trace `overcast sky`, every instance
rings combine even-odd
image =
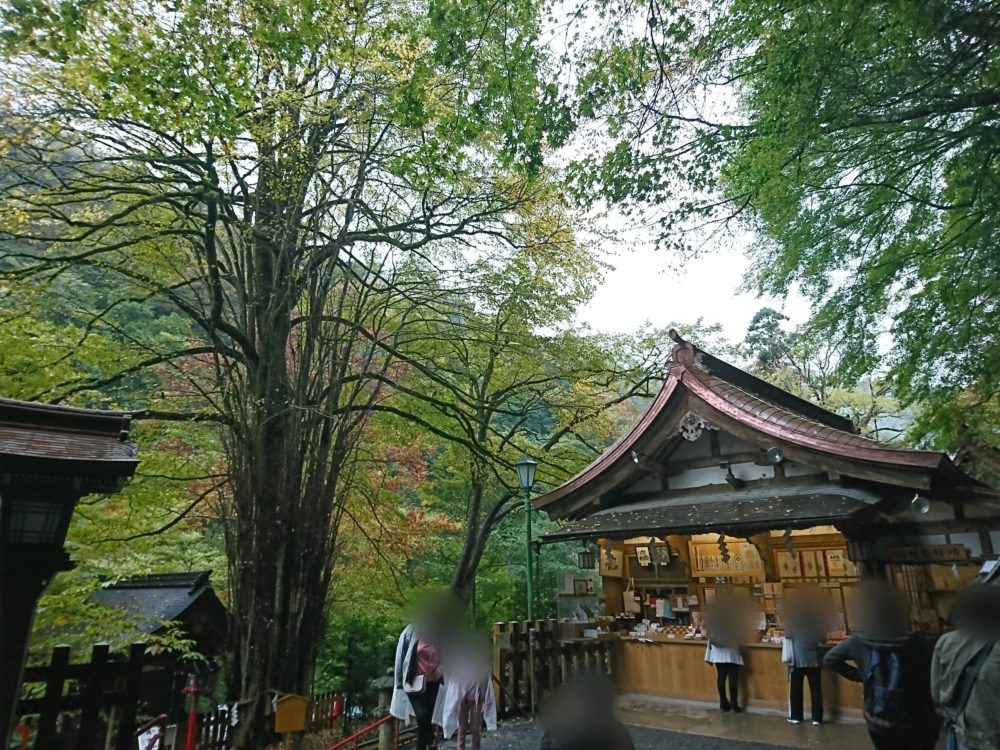
[[[672,322],[693,323],[701,316],[706,323],[720,323],[728,340],[737,342],[743,339],[748,324],[754,313],[763,306],[770,306],[783,311],[790,318],[789,325],[803,324],[808,318],[808,303],[797,294],[786,300],[761,298],[751,293],[738,292],[749,263],[744,252],[750,241],[750,236],[720,238],[715,250],[707,252],[680,267],[662,251],[656,251],[651,240],[653,230],[646,232],[623,233],[620,239],[602,243],[605,259],[616,268],[606,274],[605,282],[579,316],[581,321],[602,332],[633,332],[646,320],[659,327]]]

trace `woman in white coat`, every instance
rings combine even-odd
[[[495,731],[497,723],[495,695],[493,686],[491,642],[471,634],[447,649],[443,659],[445,686],[442,691],[445,699],[440,702],[441,712],[439,723],[446,739],[457,733],[457,750],[466,750],[466,739],[470,740],[471,750],[480,750],[480,740],[483,726],[490,731]]]

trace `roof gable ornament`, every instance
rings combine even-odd
[[[702,353],[697,351],[691,342],[684,340],[677,331],[676,329],[670,329],[668,335],[675,343],[671,356],[673,365],[679,365],[699,370],[703,372],[708,372],[708,368],[703,363],[703,357]]]
[[[690,411],[685,414],[677,427],[677,431],[686,441],[693,442],[699,439],[705,429],[714,430],[719,430],[719,427],[713,424],[707,420]]]

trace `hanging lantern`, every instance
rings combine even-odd
[[[580,569],[587,570],[593,570],[596,564],[596,557],[593,544],[584,541],[582,549],[577,554],[577,564]]]

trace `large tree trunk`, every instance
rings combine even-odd
[[[336,459],[330,452],[307,450],[307,442],[329,440],[329,428],[314,429],[325,417],[300,407],[308,404],[307,394],[297,392],[298,382],[289,358],[292,347],[292,321],[298,301],[292,264],[300,212],[294,198],[298,187],[264,175],[256,211],[253,245],[253,310],[248,311],[260,357],[247,365],[246,394],[240,394],[248,418],[228,436],[227,447],[233,480],[233,509],[229,545],[232,593],[232,653],[235,668],[234,683],[242,707],[233,745],[237,749],[263,747],[274,728],[264,711],[274,692],[308,695],[323,631],[323,613],[329,575],[333,508],[335,503]],[[275,167],[275,173],[296,174],[287,164]],[[307,455],[320,456],[318,461],[308,462]]]

